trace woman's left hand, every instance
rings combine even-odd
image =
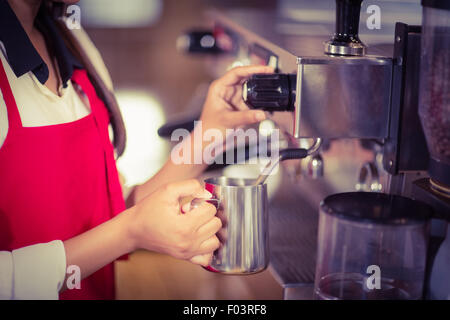
[[[247,125],[265,120],[265,113],[260,110],[250,110],[244,102],[242,98],[242,85],[251,75],[261,73],[274,73],[273,67],[263,66],[246,66],[244,67],[237,67],[230,70],[222,77],[212,82],[203,109],[200,119],[202,122],[203,129],[215,128],[221,130],[224,135],[226,129],[236,128],[242,126]]]

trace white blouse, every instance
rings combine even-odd
[[[32,245],[15,250],[11,252],[5,251],[0,251],[0,299],[16,299],[20,300],[33,299],[58,299],[58,293],[62,286],[65,278],[66,270],[66,259],[63,241],[56,240],[48,243]]]
[[[6,58],[6,54],[2,44],[0,45],[1,51],[0,55],[1,61],[9,82],[20,116],[23,127],[37,127],[65,123],[74,121],[86,116],[90,113],[89,107],[81,99],[79,90],[75,90],[74,86],[71,81],[67,81],[67,87],[63,89],[62,84],[59,89],[60,96],[57,95],[46,86],[41,83],[31,71],[19,77],[16,77]],[[8,131],[8,118],[6,105],[3,97],[0,101],[0,149],[3,144]]]

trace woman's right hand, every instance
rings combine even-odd
[[[176,258],[190,260],[195,263],[205,266],[209,265],[212,252],[221,245],[215,234],[221,229],[221,220],[215,216],[216,212],[215,206],[206,202],[185,214],[181,213],[180,199],[186,197],[203,198],[208,199],[212,195],[196,180],[192,179],[169,184],[157,190],[143,199],[130,210],[130,235],[135,249],[145,249],[171,255]]]

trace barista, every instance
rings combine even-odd
[[[123,150],[124,133],[120,114],[108,91],[107,73],[95,49],[81,29],[76,31],[84,46],[77,46],[69,35],[63,35],[51,13],[57,6],[54,1],[32,0],[1,0],[0,5],[0,150],[0,283],[0,298],[56,298],[71,299],[111,299],[115,298],[113,261],[122,256],[139,248],[160,252],[201,265],[208,265],[212,252],[220,245],[215,233],[221,228],[220,220],[215,216],[216,208],[206,203],[184,215],[180,214],[179,199],[187,196],[208,198],[210,195],[195,178],[206,168],[206,164],[176,165],[169,159],[160,171],[147,182],[135,188],[128,199],[131,206],[126,209],[115,161],[115,151],[119,156]],[[263,111],[248,110],[240,98],[241,82],[252,74],[272,72],[268,67],[241,67],[230,71],[211,85],[201,116],[203,129],[216,128],[223,130],[264,120]],[[78,266],[81,271],[81,289],[65,290],[66,266]],[[109,140],[108,127],[111,123],[114,133],[114,143]],[[67,4],[77,2],[65,0]]]

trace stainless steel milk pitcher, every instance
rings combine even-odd
[[[222,229],[216,234],[221,242],[221,247],[214,252],[212,261],[208,270],[226,274],[250,274],[262,271],[268,266],[269,260],[268,231],[268,208],[267,185],[263,184],[257,185],[253,185],[255,179],[242,179],[222,177],[205,179],[205,188],[213,194],[213,198],[218,199],[217,204],[217,216],[222,220]]]

